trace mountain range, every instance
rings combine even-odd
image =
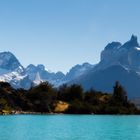
[[[11,84],[14,88],[21,88],[28,89],[32,86],[35,86],[41,83],[42,82],[48,81],[49,82],[55,86],[57,87],[62,84],[65,83],[67,83],[73,79],[74,79],[79,76],[83,75],[86,71],[94,67],[90,64],[89,63],[85,63],[81,65],[77,65],[72,68],[66,75],[61,72],[60,71],[56,73],[47,71],[44,65],[40,64],[39,64],[36,66],[32,64],[29,65],[25,68],[24,68],[16,57],[10,52],[1,52],[0,55],[0,81],[7,82]]]
[[[47,81],[57,87],[65,83],[69,84],[73,84],[74,83],[82,85],[85,90],[93,88],[97,90],[103,91],[106,92],[112,92],[112,87],[116,81],[119,81],[124,87],[128,94],[128,98],[140,97],[140,47],[136,36],[132,35],[130,40],[123,44],[119,42],[113,42],[108,44],[101,53],[101,55],[100,62],[94,65],[87,63],[85,63],[81,65],[78,64],[71,68],[69,72],[67,74],[63,74],[62,72],[53,73],[55,72],[50,72],[46,69],[44,65],[40,64],[36,66],[32,64],[28,65],[25,69],[16,57],[10,52],[1,52],[0,55],[0,81],[8,82],[9,83],[15,88],[21,88],[28,89],[32,86],[35,86],[43,82]]]

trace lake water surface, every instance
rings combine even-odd
[[[102,116],[94,115],[14,115],[12,116],[0,116],[0,140],[140,140],[140,116],[108,116],[100,115]]]

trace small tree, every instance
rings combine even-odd
[[[118,81],[115,83],[113,94],[113,100],[114,98],[115,102],[120,103],[126,103],[127,101],[127,96],[126,92],[123,87],[122,87]]]
[[[63,85],[59,87],[58,92],[58,94],[57,99],[60,100],[65,101],[69,101],[69,97],[70,99],[69,94],[69,90],[70,88],[66,85],[68,84],[63,84]]]

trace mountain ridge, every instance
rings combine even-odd
[[[65,74],[60,71],[56,72],[57,73],[47,71],[44,65],[40,64],[36,66],[32,64],[30,64],[25,68],[22,66],[18,60],[12,53],[8,52],[4,52],[0,53],[0,81],[3,81],[8,82],[15,88],[23,88],[28,89],[32,86],[35,86],[43,82],[47,81],[57,87],[63,84],[74,84],[72,83],[80,84],[86,89],[94,88],[101,91],[105,91],[110,92],[112,89],[112,84],[117,81],[121,82],[121,83],[125,88],[128,93],[129,97],[138,96],[140,96],[138,91],[140,90],[138,83],[140,83],[140,47],[139,45],[137,36],[133,35],[132,35],[129,41],[128,41],[123,44],[119,42],[112,42],[106,45],[102,52],[101,52],[99,64],[98,62],[95,66],[86,62],[80,65],[78,64],[74,66]],[[127,81],[124,80],[127,79]]]
[[[129,97],[133,97],[140,96],[139,92],[140,90],[139,84],[140,82],[140,47],[136,36],[132,35],[130,40],[123,44],[119,42],[113,42],[108,44],[101,53],[101,55],[100,62],[92,69],[87,73],[86,73],[82,76],[69,82],[71,83],[69,84],[76,83],[80,84],[86,89],[94,88],[100,91],[104,91],[109,92],[112,90],[112,85],[115,81],[119,81],[125,88],[129,96]]]
[[[76,76],[79,72],[83,73],[88,67],[92,67],[92,65],[88,63],[85,63],[81,65],[78,64],[71,69],[75,69],[75,74],[76,75],[71,74],[74,72],[72,70],[66,74],[62,73],[64,72],[59,71],[55,73],[53,72],[47,71],[44,65],[40,64],[37,65],[29,64],[26,68],[22,66],[18,59],[10,52],[1,52],[0,55],[0,81],[7,82],[11,84],[14,88],[21,88],[28,89],[32,86],[35,86],[41,83],[42,82],[48,81],[49,82],[55,86],[58,86],[71,80],[72,79],[74,79],[71,77],[76,77]],[[76,72],[77,70],[78,72],[77,74]],[[85,66],[85,70],[84,68]]]

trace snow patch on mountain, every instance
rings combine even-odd
[[[140,51],[140,47],[135,47],[136,50]]]
[[[11,71],[14,71],[23,72],[24,70],[23,66],[21,65],[17,59],[12,53],[8,52],[3,52],[1,53],[0,54],[0,68],[3,69]]]
[[[97,72],[100,71],[106,70],[108,68],[115,66],[121,67],[122,68],[128,72],[128,74],[133,72],[131,71],[133,71],[137,73],[137,75],[140,75],[140,47],[136,36],[132,35],[131,39],[122,45],[120,42],[113,42],[108,44],[101,53],[101,59],[99,63],[95,65],[92,65],[88,63],[85,63],[80,65],[76,65],[70,69],[70,70],[66,75],[61,72],[56,73],[48,71],[46,67],[44,65],[40,64],[36,66],[32,64],[31,64],[25,68],[22,66],[18,60],[12,53],[8,52],[4,52],[0,53],[0,81],[2,81],[9,82],[13,87],[18,88],[22,88],[29,89],[31,86],[41,84],[39,83],[47,81],[49,82],[53,85],[55,86],[59,86],[64,83],[68,83],[76,79],[81,79],[83,76],[86,80],[86,75],[92,73],[92,74]]]
[[[43,82],[43,81],[40,76],[39,72],[37,72],[36,76],[34,82],[33,80],[34,85],[38,85]]]

